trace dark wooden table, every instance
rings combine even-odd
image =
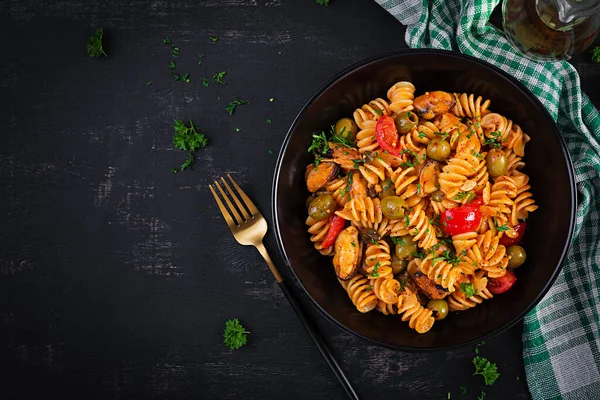
[[[74,1],[6,0],[0,3],[0,246],[0,398],[9,399],[69,398],[92,399],[211,399],[230,398],[275,399],[345,399],[344,394],[290,308],[256,250],[235,243],[206,186],[217,177],[229,172],[242,184],[270,220],[270,188],[277,152],[290,123],[312,93],[334,73],[369,56],[404,47],[404,27],[373,2],[361,0],[337,0],[323,8],[311,0],[103,1]],[[497,363],[502,376],[493,387],[484,387],[482,377],[472,377],[474,348],[438,353],[405,353],[378,348],[346,334],[313,312],[314,317],[361,397],[418,399],[475,398],[483,388],[490,399],[528,399],[521,354],[521,326],[517,326],[482,345],[480,354]],[[173,119],[193,119],[211,142],[200,154],[195,170],[174,175],[169,171],[185,160],[185,154],[172,147]],[[225,320],[238,317],[251,333],[248,346],[230,352],[221,342]],[[585,59],[576,60],[583,86],[597,103],[600,98],[598,67]],[[105,28],[108,58],[89,59],[84,45],[93,28]],[[162,43],[167,34],[180,49],[176,72],[191,74],[191,83],[176,82],[169,74],[170,49]],[[225,85],[202,86],[202,79],[226,70]],[[253,101],[229,116],[224,107],[236,97]],[[288,278],[271,233],[265,243]],[[466,386],[469,394],[460,397],[460,386]],[[198,53],[205,53],[199,66]]]

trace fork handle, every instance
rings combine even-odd
[[[330,350],[317,328],[310,318],[308,317],[304,308],[293,293],[285,279],[278,282],[286,297],[296,313],[299,319],[333,372],[348,395],[350,399],[358,400],[359,398],[343,371],[341,367],[336,360]]]

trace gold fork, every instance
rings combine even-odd
[[[263,239],[267,231],[267,222],[254,204],[229,174],[227,175],[235,191],[222,176],[222,182],[227,192],[221,186],[217,180],[213,183],[225,201],[226,207],[212,185],[208,185],[226,222],[235,238],[240,244],[255,246],[264,258],[276,280],[305,328],[350,398],[359,399],[357,395],[327,345],[317,328],[291,290],[289,286],[273,263],[263,243]]]

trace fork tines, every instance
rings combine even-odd
[[[226,180],[222,177],[220,178],[227,191],[224,190],[217,180],[214,184],[227,204],[227,208],[223,203],[211,184],[209,187],[228,225],[231,227],[232,225],[237,227],[255,217],[255,215],[260,214],[255,205],[229,174],[227,176],[229,179],[235,190],[233,190]],[[233,199],[237,208],[232,203],[229,196]],[[241,202],[238,195],[242,198]]]

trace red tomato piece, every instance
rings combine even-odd
[[[383,115],[378,121],[376,127],[376,139],[382,149],[395,156],[399,156],[401,149],[399,137],[395,124],[394,119],[388,116]]]
[[[322,243],[323,248],[331,247],[335,242],[336,239],[339,234],[345,227],[346,220],[339,216],[334,214],[330,218],[330,222],[328,231]]]
[[[481,222],[482,215],[478,205],[472,205],[465,205],[444,211],[441,216],[441,223],[445,234],[452,236],[471,231],[475,231]]]
[[[480,206],[484,204],[483,202],[483,198],[480,196],[476,196],[472,201],[467,204],[472,205]]]
[[[495,295],[503,293],[509,290],[513,285],[517,279],[515,275],[512,271],[508,270],[504,276],[499,278],[489,278],[487,287],[490,292]]]
[[[514,228],[518,235],[516,238],[511,238],[504,234],[501,238],[499,242],[501,244],[507,247],[513,245],[520,243],[523,237],[526,227],[526,222],[522,222],[517,225]]]

